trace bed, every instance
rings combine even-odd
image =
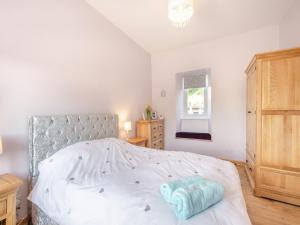
[[[31,206],[32,224],[37,225],[79,225],[83,224],[94,225],[182,225],[250,225],[250,223],[241,189],[239,177],[236,169],[232,163],[211,157],[186,152],[162,151],[135,146],[118,139],[118,116],[109,114],[94,114],[90,115],[33,116],[30,121],[30,182],[32,190],[29,199],[33,202]],[[186,221],[178,221],[172,211],[170,206],[161,199],[159,192],[159,186],[164,182],[195,174],[221,182],[225,188],[225,197],[221,202]]]

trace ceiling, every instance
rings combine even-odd
[[[172,25],[167,16],[168,0],[85,0],[92,6],[100,12],[105,17],[147,51],[151,53],[172,49],[198,42],[214,39],[228,35],[239,33],[278,23],[287,12],[295,0],[194,0],[195,6],[195,13],[189,25],[183,29],[178,29]]]

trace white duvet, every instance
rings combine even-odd
[[[162,151],[133,146],[123,141],[112,138],[78,143],[61,150],[38,165],[40,174],[37,183],[29,197],[31,201],[44,211],[48,216],[61,225],[184,225],[251,225],[246,209],[241,189],[239,177],[236,169],[232,163],[201,155],[184,152]],[[225,188],[225,197],[221,202],[186,221],[177,220],[170,206],[161,199],[159,188],[161,184],[168,181],[197,174],[211,180],[221,181]]]

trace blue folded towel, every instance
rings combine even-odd
[[[172,200],[172,195],[175,190],[181,187],[186,187],[193,184],[201,183],[203,180],[203,178],[199,176],[189,176],[191,177],[186,177],[182,179],[168,182],[161,185],[160,190],[162,196],[165,201],[169,203],[173,203]]]
[[[203,179],[200,183],[192,184],[188,186],[179,188],[174,191],[172,197],[173,207],[175,214],[178,219],[185,220],[203,211],[213,205],[222,200],[224,195],[224,187],[220,183],[212,181],[205,180]]]

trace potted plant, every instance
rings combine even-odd
[[[147,120],[151,120],[152,114],[152,109],[150,105],[149,105],[145,108],[146,118]]]

